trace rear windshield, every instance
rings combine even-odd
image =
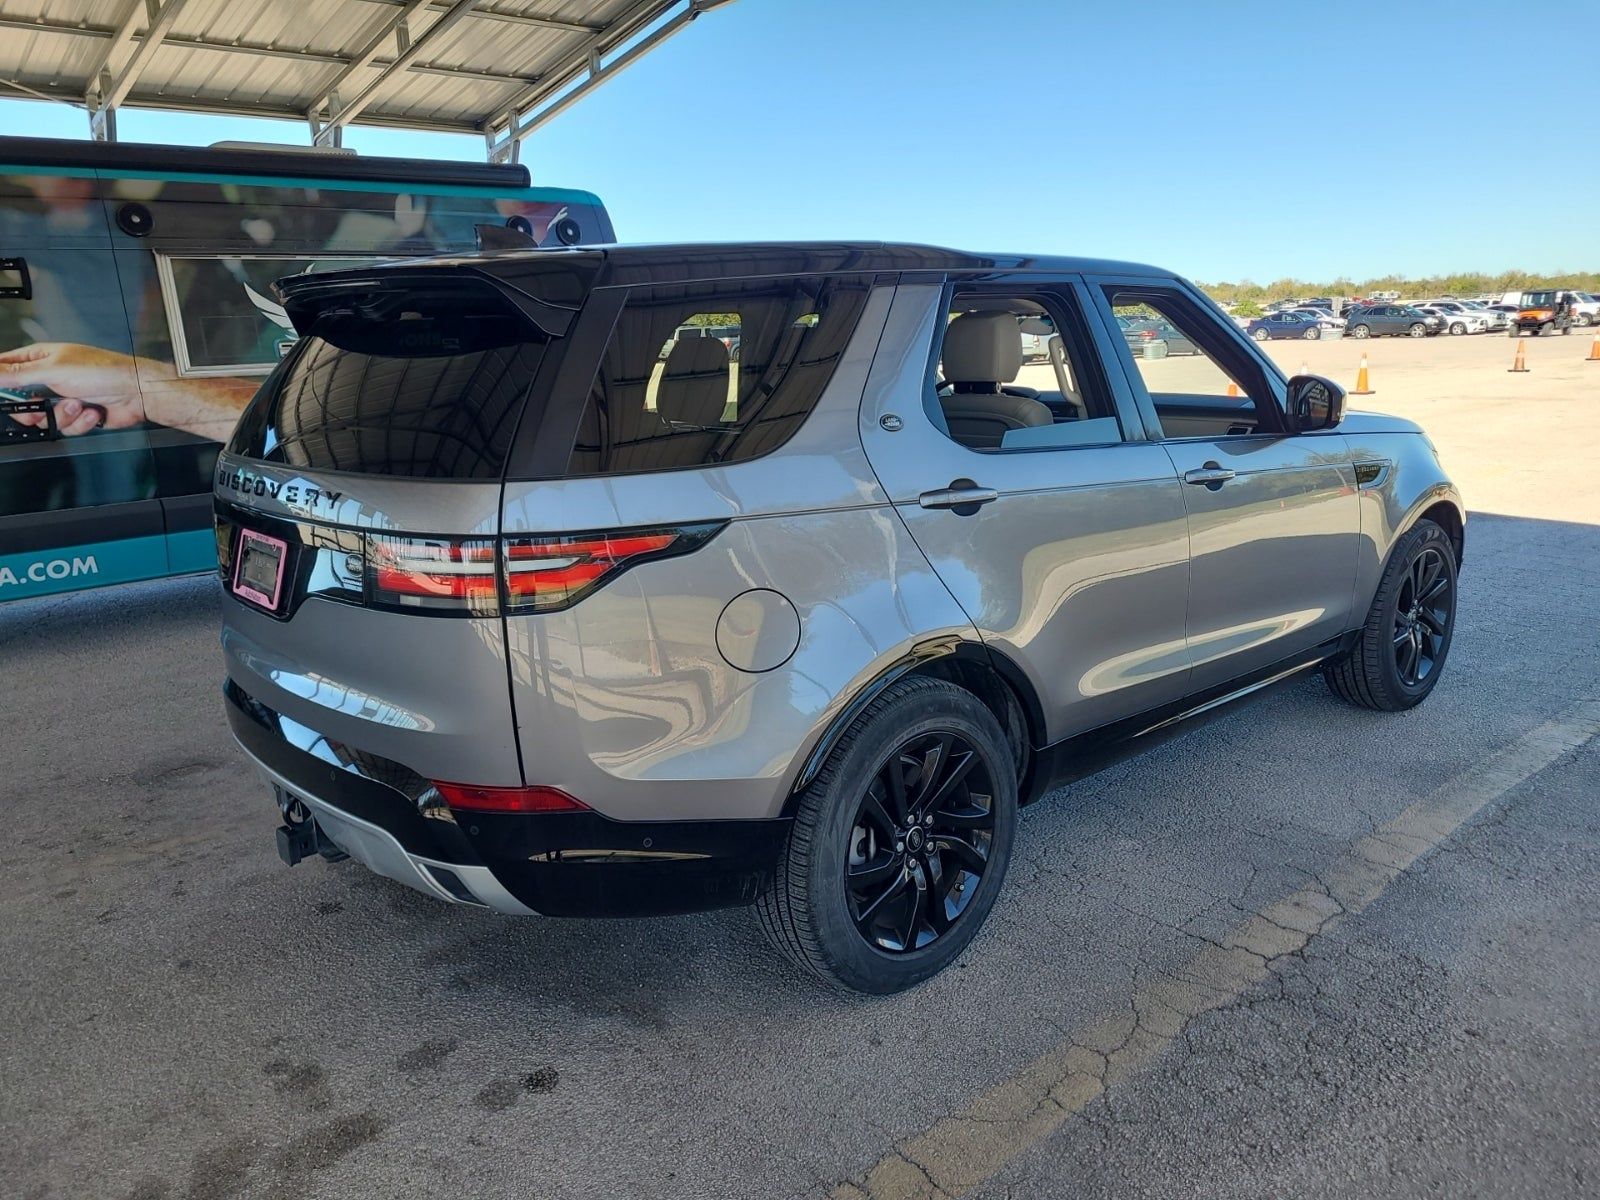
[[[343,312],[322,317],[268,380],[240,423],[228,450],[245,457],[306,469],[434,479],[492,479],[502,474],[518,414],[545,347],[545,337],[513,310],[479,295],[446,294],[407,298],[383,314]]]

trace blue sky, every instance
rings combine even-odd
[[[1370,5],[1294,2],[1083,4],[1055,0],[740,0],[699,20],[532,137],[523,151],[536,182],[588,187],[605,198],[624,240],[859,237],[927,241],[966,248],[1087,254],[1155,261],[1202,280],[1522,269],[1541,271],[1600,268],[1600,34],[1591,5],[1530,0]],[[118,121],[123,139],[201,143],[223,137],[306,141],[305,126],[124,110]],[[367,153],[482,159],[482,139],[358,129],[348,142]],[[0,101],[0,130],[82,137],[87,119],[67,107]]]

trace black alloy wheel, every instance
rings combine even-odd
[[[1430,547],[1419,553],[1400,582],[1393,634],[1396,667],[1401,683],[1410,688],[1420,687],[1434,669],[1440,657],[1454,609],[1453,580],[1440,550]]]
[[[950,731],[918,734],[891,752],[862,794],[851,828],[845,876],[850,915],[860,936],[881,952],[900,953],[921,949],[947,933],[964,915],[988,866],[995,821],[993,784],[982,756],[962,735]]]

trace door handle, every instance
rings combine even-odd
[[[921,493],[918,498],[919,506],[928,509],[948,509],[956,511],[958,515],[969,515],[985,504],[996,500],[999,494],[996,489],[983,487],[968,479],[955,480],[946,488]]]
[[[1200,468],[1187,471],[1183,477],[1185,483],[1193,485],[1203,485],[1215,491],[1224,483],[1235,478],[1237,474],[1234,470],[1222,467],[1213,461]]]

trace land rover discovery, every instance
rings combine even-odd
[[[512,251],[297,276],[278,285],[299,339],[251,404],[216,467],[216,528],[225,598],[225,704],[235,736],[275,790],[284,860],[347,858],[441,900],[515,915],[653,915],[751,903],[777,947],[828,981],[875,993],[910,987],[963,954],[996,901],[1018,831],[1018,807],[1224,702],[1318,667],[1339,699],[1388,712],[1419,704],[1436,685],[1451,645],[1465,510],[1425,436],[1408,420],[1346,411],[1339,387],[1314,375],[1288,378],[1195,287],[1162,269],[1099,260],[979,255],[904,244],[758,244]],[[1127,320],[1163,321],[1196,348],[1185,357],[1134,355],[1123,332]],[[1024,338],[1045,347],[1044,362],[1024,366]]]

